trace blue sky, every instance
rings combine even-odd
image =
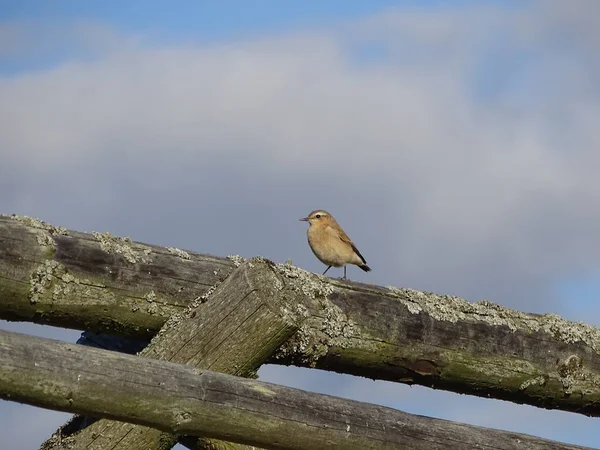
[[[276,261],[291,259],[302,268],[320,273],[323,269],[306,246],[304,227],[296,219],[319,207],[331,210],[357,244],[373,269],[368,275],[349,269],[349,276],[358,280],[458,295],[474,302],[484,298],[518,310],[559,315],[600,326],[600,265],[596,250],[600,244],[600,211],[594,208],[600,195],[598,136],[600,58],[596,49],[600,33],[600,2],[524,1],[205,1],[201,2],[31,1],[0,1],[0,147],[5,151],[0,180],[0,213],[26,214],[76,230],[106,231],[145,242],[222,255],[265,256]],[[600,447],[596,420],[577,415],[313,371],[267,367],[259,375],[266,380],[387,405],[415,413],[529,433],[576,444]],[[66,416],[2,401],[0,415],[14,422],[0,421],[0,438],[18,450],[34,447]],[[0,327],[73,341],[77,332],[0,321]],[[19,436],[11,431],[24,418],[35,414],[40,433]]]
[[[127,3],[112,1],[90,1],[84,2],[74,1],[48,2],[42,1],[4,2],[0,14],[0,19],[10,21],[19,20],[54,21],[58,23],[72,21],[91,20],[104,22],[116,28],[136,32],[152,32],[155,38],[200,39],[212,40],[228,39],[240,33],[261,33],[285,30],[295,27],[316,26],[328,25],[332,20],[351,19],[378,11],[384,8],[400,4],[413,6],[423,4],[429,7],[437,7],[449,2],[431,0],[423,2],[411,1],[398,2],[381,0],[366,2],[347,2],[340,0],[325,2],[309,2],[297,1],[279,2],[274,0],[249,2],[239,1],[204,1],[200,2],[188,1],[168,2],[135,0]]]
[[[597,270],[592,273],[569,276],[564,277],[558,280],[553,290],[564,306],[560,314],[571,320],[582,321],[600,326],[600,275]],[[577,309],[574,313],[572,307],[566,306],[574,303],[577,305]]]
[[[214,38],[227,38],[239,32],[261,32],[299,27],[327,25],[334,21],[357,18],[388,8],[454,8],[465,5],[516,4],[508,0],[485,0],[476,2],[472,0],[375,0],[367,2],[357,1],[331,0],[326,2],[292,0],[285,2],[273,0],[257,0],[252,2],[224,0],[220,1],[178,1],[174,2],[134,0],[126,3],[112,0],[106,1],[93,0],[81,2],[75,0],[51,2],[41,0],[17,2],[1,1],[0,20],[52,20],[60,22],[71,20],[90,19],[109,23],[116,27],[132,30],[159,30],[174,36]]]
[[[440,9],[450,10],[462,6],[476,5],[480,7],[499,4],[506,8],[525,8],[524,3],[510,0],[482,0],[477,2],[472,0],[412,0],[396,1],[390,0],[354,1],[333,0],[325,2],[292,0],[284,2],[272,0],[259,0],[251,2],[226,0],[222,1],[182,1],[174,2],[134,0],[129,2],[107,1],[68,1],[48,2],[42,1],[0,2],[0,21],[7,23],[27,22],[36,27],[49,27],[53,30],[69,24],[87,22],[99,23],[124,32],[143,35],[146,42],[163,43],[175,41],[214,42],[295,30],[301,30],[341,23],[398,7],[417,10]],[[29,69],[55,63],[69,55],[57,54],[36,55],[36,60],[19,60],[19,55],[0,62],[0,70],[11,73],[21,68]],[[41,41],[45,38],[43,34],[37,36]],[[34,30],[31,37],[37,37]]]

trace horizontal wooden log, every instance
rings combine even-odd
[[[170,433],[210,437],[271,449],[292,449],[311,450],[337,448],[349,450],[384,449],[501,449],[546,450],[583,448],[519,434],[412,415],[388,408],[290,388],[167,362],[75,345],[9,332],[0,332],[0,397],[43,407],[127,421],[157,428]]]
[[[268,263],[250,263],[241,264],[210,296],[208,302],[203,302],[179,315],[172,316],[150,345],[139,353],[143,356],[246,377],[256,377],[256,371],[268,357],[297,331],[301,316],[293,312],[296,303],[293,293],[283,287],[279,275],[274,272]],[[86,421],[79,427],[71,421],[43,445],[44,450],[63,448],[65,444],[72,450],[93,448],[109,448],[113,450],[165,450],[177,443],[177,436],[138,425],[104,419],[93,423]],[[205,441],[199,444],[191,444],[196,448],[214,449],[226,444]],[[241,449],[239,445],[227,444],[228,449]]]
[[[296,335],[268,360],[272,363],[313,367],[372,378],[427,386],[462,393],[502,399],[546,408],[559,409],[595,416],[600,416],[600,330],[589,325],[567,321],[555,315],[538,315],[519,312],[488,302],[470,303],[460,298],[404,289],[388,288],[330,279],[284,264],[273,266],[284,281],[307,298],[297,297],[298,305],[311,296],[320,300],[307,311],[309,316]],[[72,311],[77,318],[77,307],[85,316],[88,302],[105,309],[106,322],[94,321],[92,329],[115,333],[112,325],[117,322],[122,335],[138,336],[141,328],[155,333],[167,318],[141,309],[134,315],[115,316],[110,303],[103,298],[92,299],[88,296]],[[51,303],[53,309],[44,314],[45,323],[60,325],[63,315],[56,310],[63,304],[62,289],[52,289],[52,294],[57,300]],[[6,312],[30,301],[28,291],[21,296],[13,295],[9,301],[13,306],[0,305]],[[0,280],[13,272],[14,259],[5,259],[5,265],[0,267]],[[108,273],[118,270],[105,261],[103,266],[93,266]],[[167,267],[161,269],[177,277],[178,266]],[[22,232],[22,225],[7,226],[11,231],[18,227],[18,233],[35,233],[35,229]],[[7,244],[0,239],[0,261]],[[184,304],[191,299],[183,297],[177,300]],[[77,255],[77,242],[70,251]],[[72,274],[69,268],[62,277]],[[156,253],[169,253],[164,248]],[[152,272],[152,262],[146,266]],[[114,292],[109,285],[105,291]],[[0,291],[3,300],[6,291]]]
[[[412,290],[345,283],[332,280],[327,298],[332,306],[325,314],[314,314],[304,324],[294,338],[283,346],[270,362],[292,364],[386,380],[426,386],[461,393],[501,399],[551,409],[559,409],[591,416],[600,416],[600,330],[592,326],[568,321],[552,314],[540,315],[517,312],[489,302],[471,303],[456,297]],[[338,320],[335,311],[343,313]]]
[[[0,320],[25,321],[83,330],[106,331],[131,337],[151,338],[171,315],[182,312],[193,301],[202,298],[213,286],[227,277],[235,267],[234,262],[226,258],[143,244],[105,233],[82,233],[51,225],[37,219],[21,216],[0,215]]]
[[[108,350],[121,352],[131,354],[135,354],[148,344],[142,341],[125,339],[117,336],[91,332],[84,332],[76,344]],[[73,450],[74,441],[81,432],[100,419],[85,416],[75,415],[70,421],[65,424],[49,439],[42,445],[41,450],[58,450],[62,448],[67,448]],[[254,446],[249,446],[206,438],[198,438],[191,436],[179,437],[179,443],[190,450],[262,450]],[[138,427],[145,429],[148,435],[152,435],[156,432],[143,427]],[[165,450],[166,445],[160,449]],[[140,349],[141,342],[143,344]]]

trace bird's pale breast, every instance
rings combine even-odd
[[[361,264],[362,262],[353,250],[352,246],[340,239],[336,230],[329,227],[318,227],[310,226],[307,232],[308,242],[313,252],[318,259],[325,264],[336,267],[340,267],[349,264]]]

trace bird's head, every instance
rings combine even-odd
[[[311,226],[314,225],[324,225],[328,223],[332,220],[332,216],[327,212],[323,210],[316,210],[312,212],[306,217],[299,220],[308,222]]]

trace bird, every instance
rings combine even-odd
[[[364,258],[355,245],[340,226],[332,215],[324,210],[314,210],[306,217],[299,219],[309,223],[307,233],[308,242],[311,249],[317,258],[328,267],[323,273],[324,276],[331,267],[344,267],[344,273],[343,279],[346,279],[346,264],[354,264],[366,272],[372,271]]]

